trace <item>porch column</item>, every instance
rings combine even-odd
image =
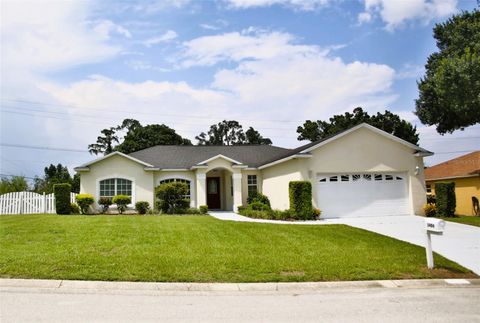
[[[198,173],[198,171],[197,170],[196,177],[196,207],[198,207],[202,205],[206,205],[206,173]]]
[[[240,173],[235,173],[232,175],[233,181],[233,211],[236,212],[238,211],[238,207],[242,205],[242,174]]]

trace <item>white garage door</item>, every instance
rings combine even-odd
[[[327,218],[398,215],[409,214],[409,203],[406,174],[392,173],[357,173],[353,174],[338,174],[318,175],[316,187],[316,201],[318,206],[322,212],[322,217]]]

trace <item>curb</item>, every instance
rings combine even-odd
[[[379,288],[404,288],[459,287],[480,287],[480,279],[430,279],[354,281],[328,282],[302,282],[242,283],[178,283],[144,282],[122,282],[100,281],[58,280],[16,279],[0,279],[0,288],[29,288],[63,290],[82,290],[109,291],[120,290],[143,291],[168,291],[173,292],[177,291],[186,292],[245,292],[252,291],[271,292],[316,291],[331,289],[354,288],[364,289]]]

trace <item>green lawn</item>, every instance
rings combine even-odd
[[[480,217],[478,216],[458,216],[454,217],[438,217],[446,221],[449,221],[463,224],[475,226],[480,227]]]
[[[472,273],[455,263],[436,254],[435,259],[438,269],[430,271],[426,269],[425,252],[423,248],[363,230],[341,225],[310,226],[245,223],[220,221],[208,216],[68,216],[46,215],[17,215],[13,216],[0,216],[0,277],[61,279],[144,281],[248,282],[289,281],[367,280],[374,279],[453,277],[475,277]]]

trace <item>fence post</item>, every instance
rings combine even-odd
[[[45,192],[43,192],[42,207],[42,213],[44,213],[45,215],[46,211],[46,197]]]

